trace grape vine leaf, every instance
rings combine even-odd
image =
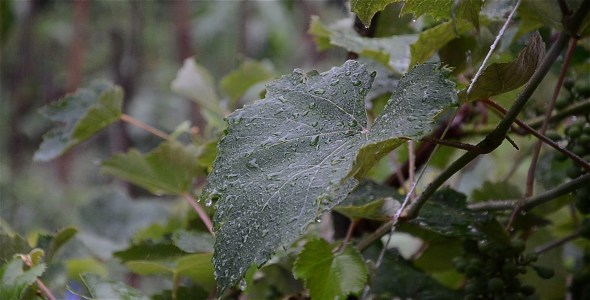
[[[147,300],[149,298],[136,289],[126,285],[119,281],[102,279],[99,275],[91,274],[82,274],[80,277],[90,293],[93,299],[110,299],[133,300]]]
[[[138,185],[156,194],[166,193],[167,194],[180,194],[189,192],[194,178],[199,175],[203,174],[204,170],[198,166],[199,151],[193,147],[183,145],[177,142],[163,142],[157,148],[146,154],[141,154],[138,150],[132,149],[126,153],[116,154],[101,163],[101,172],[121,178]]]
[[[267,81],[274,77],[274,73],[271,65],[267,62],[260,62],[251,60],[247,60],[239,66],[239,68],[223,77],[219,82],[220,88],[229,98],[232,103],[234,103],[250,88],[258,83]]]
[[[352,219],[367,219],[385,221],[390,219],[391,217],[400,206],[400,202],[398,200],[402,198],[395,188],[384,186],[372,181],[367,180],[362,182],[338,205],[334,207],[334,210]]]
[[[347,61],[344,65],[320,74],[316,71],[307,73],[297,70],[274,81],[267,86],[266,98],[232,113],[227,119],[228,127],[218,146],[219,153],[202,195],[218,203],[214,219],[216,242],[213,260],[220,293],[237,282],[251,265],[263,265],[276,248],[292,242],[324,211],[339,203],[358,184],[355,176],[360,177],[385,155],[408,139],[418,139],[432,131],[434,118],[444,109],[454,105],[456,98],[454,84],[445,78],[448,71],[435,64],[425,64],[416,67],[401,78],[382,114],[368,130],[364,99],[370,89],[375,73],[368,73],[366,66],[354,61]]]
[[[54,234],[43,234],[39,235],[37,243],[37,248],[43,248],[46,252],[45,256],[45,260],[48,264],[60,248],[72,238],[77,234],[78,230],[74,227],[67,227]]]
[[[477,28],[479,28],[479,12],[483,4],[483,0],[438,0],[434,2],[431,0],[405,0],[404,5],[400,13],[401,14],[412,13],[415,19],[425,14],[431,16],[436,20],[447,19],[450,17],[454,19],[463,19],[468,21]],[[401,0],[397,0],[396,2],[401,2]]]
[[[42,275],[46,269],[46,265],[42,263],[34,266],[24,271],[23,268],[23,262],[21,258],[17,257],[0,267],[0,295],[2,295],[2,299],[13,300],[22,299],[24,293],[27,288],[35,283],[36,279]]]
[[[213,77],[208,70],[197,63],[194,58],[186,58],[182,67],[178,72],[176,78],[172,81],[171,86],[172,91],[197,103],[202,107],[217,115],[223,116],[224,112],[219,103],[220,99],[216,91]]]
[[[122,114],[123,92],[121,88],[104,81],[97,81],[90,84],[90,87],[78,89],[75,93],[69,94],[63,98],[56,102],[48,104],[40,109],[40,113],[55,122],[61,125],[50,130],[43,137],[43,141],[39,148],[34,155],[34,160],[39,161],[49,161],[59,156],[78,144],[86,140],[96,133],[118,120]]]
[[[368,27],[371,23],[373,16],[378,12],[384,10],[386,6],[392,3],[401,1],[399,0],[375,0],[369,1],[355,0],[351,0],[350,3],[351,11],[357,15],[364,25]]]
[[[459,98],[463,101],[470,101],[501,94],[515,89],[527,83],[530,78],[541,63],[545,55],[545,46],[539,32],[534,32],[528,41],[528,43],[515,60],[504,63],[494,63],[485,68],[478,79],[473,85],[472,90],[467,94],[467,88],[459,92]]]
[[[333,253],[332,248],[326,241],[319,239],[307,243],[295,262],[293,269],[294,275],[299,279],[303,279],[305,286],[309,291],[312,299],[340,299],[350,294],[362,291],[367,280],[368,271],[363,259],[356,249],[351,246],[345,247],[343,251],[337,253]]]
[[[3,264],[11,260],[15,254],[22,253],[28,253],[31,249],[31,248],[26,239],[25,239],[19,235],[12,236],[4,233],[0,233],[0,244],[3,247],[0,247],[0,263]]]

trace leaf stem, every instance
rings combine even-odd
[[[185,200],[192,206],[197,213],[200,218],[207,228],[210,233],[214,236],[215,236],[213,229],[212,221],[204,210],[195,199],[193,196],[187,193],[183,193],[182,195]]]
[[[447,140],[444,140],[431,137],[425,137],[420,140],[423,141],[428,142],[445,146],[447,146],[451,147],[468,151],[476,152],[481,151],[479,150],[481,149],[474,145],[459,142]]]
[[[523,203],[522,210],[529,210],[539,205],[543,204],[561,196],[565,195],[590,183],[590,173],[577,178],[560,185],[557,187],[539,195],[522,199]],[[513,209],[519,200],[501,200],[497,201],[488,201],[469,205],[468,208],[475,211],[493,211]]]
[[[172,141],[173,139],[167,134],[162,131],[155,128],[132,117],[132,116],[125,114],[121,114],[120,119],[120,120],[128,123],[145,130],[148,132],[153,134],[163,139],[168,141]]]
[[[545,135],[548,127],[550,117],[555,107],[556,101],[564,81],[572,57],[577,44],[577,39],[572,39],[565,56],[558,80],[554,89],[551,100],[547,109],[544,120],[539,131],[540,135]],[[532,160],[528,171],[525,197],[529,197],[533,194],[535,173],[538,160],[543,143],[543,141],[539,140],[534,147]]]
[[[560,146],[555,142],[543,134],[542,134],[528,125],[524,122],[519,120],[518,118],[513,121],[519,126],[532,135],[536,137],[541,141],[547,144],[559,152],[560,152],[570,158],[580,166],[590,172],[590,164],[583,159],[567,149]],[[482,102],[491,107],[502,115],[506,114],[507,110],[494,101],[490,99],[483,99]],[[526,196],[531,196],[530,194]]]
[[[56,300],[56,298],[46,285],[38,278],[35,279],[35,280],[38,287],[41,292],[42,293],[46,296],[48,300]],[[30,257],[27,255],[20,255],[21,260],[29,267],[33,267],[33,264]]]
[[[559,247],[563,245],[568,242],[580,237],[583,231],[579,229],[577,230],[571,234],[562,238],[555,240],[543,245],[536,248],[535,250],[535,254],[540,255],[546,252]]]

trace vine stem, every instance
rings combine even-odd
[[[535,254],[540,255],[546,252],[559,247],[563,245],[568,242],[580,237],[583,231],[579,229],[577,230],[571,234],[562,238],[552,241],[539,247],[535,249]]]
[[[586,161],[572,152],[560,146],[555,142],[543,134],[542,134],[519,119],[515,119],[514,122],[523,129],[543,142],[565,155],[571,159],[581,167],[590,172],[590,163]],[[494,101],[490,99],[483,99],[482,102],[489,106],[502,115],[506,114],[506,109]]]
[[[153,134],[163,139],[168,141],[172,141],[174,139],[164,132],[149,125],[137,119],[136,119],[129,115],[125,114],[121,114],[120,119],[120,120],[128,123],[145,130],[148,132]]]
[[[572,57],[577,44],[577,39],[572,39],[565,56],[558,80],[554,89],[551,100],[547,109],[544,120],[538,132],[544,136],[547,130],[550,118],[555,107],[556,101],[564,81]],[[540,139],[536,144],[533,153],[533,155],[527,176],[527,180],[525,197],[529,197],[533,194],[535,173],[538,160],[543,143]],[[517,214],[518,205],[514,210]]]
[[[207,228],[210,233],[214,236],[215,236],[213,229],[212,221],[204,210],[196,200],[193,196],[187,193],[183,193],[182,195],[185,200],[192,206],[197,213],[200,218]]]
[[[489,59],[494,51],[505,32],[515,13],[519,6],[520,6],[521,0],[518,0],[507,18],[501,29],[497,35],[496,38],[490,48],[480,67],[476,73],[467,90],[467,95],[469,95],[476,81],[477,81]]]
[[[586,174],[561,185],[544,193],[531,197],[522,199],[523,203],[522,208],[525,210],[529,210],[539,205],[543,204],[556,198],[567,194],[581,187],[586,186],[590,183],[590,174]],[[513,209],[514,207],[520,200],[515,199],[511,200],[488,201],[469,205],[468,208],[475,211],[492,211]]]
[[[49,300],[56,300],[56,298],[46,285],[38,278],[36,278],[36,283],[38,287],[41,291],[47,298]],[[33,263],[28,255],[20,255],[21,260],[29,267],[33,267]]]
[[[569,24],[571,27],[560,34],[558,38],[554,43],[542,62],[530,79],[528,83],[519,95],[510,109],[494,130],[483,139],[477,146],[483,149],[488,153],[500,146],[511,126],[511,125],[557,59],[571,38],[570,32],[577,32],[581,26],[582,22],[590,10],[590,0],[584,0],[576,12],[572,17]],[[415,218],[424,204],[437,189],[441,186],[452,176],[481,154],[471,152],[467,152],[455,161],[432,181],[418,198],[410,204],[401,216],[407,220]],[[357,248],[362,250],[386,233],[389,232],[397,220],[392,220],[385,223],[374,232],[358,243]]]

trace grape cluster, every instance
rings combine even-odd
[[[467,280],[465,286],[465,300],[478,299],[539,299],[533,286],[523,284],[518,276],[527,272],[527,267],[533,268],[539,277],[546,279],[553,277],[554,271],[548,268],[537,266],[530,264],[537,260],[537,256],[533,254],[523,254],[525,247],[524,241],[517,239],[511,241],[509,245],[502,245],[485,240],[478,242],[469,239],[463,243],[463,255],[453,258],[453,264],[455,269],[466,276]]]

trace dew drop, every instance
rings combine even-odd
[[[319,95],[323,95],[325,92],[325,90],[323,89],[316,89],[315,91],[314,89],[314,94]]]
[[[315,135],[317,136],[312,137],[310,142],[309,145],[312,146],[317,146],[320,138],[319,135]]]
[[[352,82],[353,86],[359,86],[363,83],[359,80],[353,80]]]
[[[315,219],[316,224],[317,223],[321,223],[322,219],[321,221],[321,217],[319,217]]]
[[[318,124],[320,124],[316,121],[312,122],[314,123],[311,123],[312,128],[313,127],[317,127]]]
[[[279,96],[278,100],[279,98],[279,102],[280,101],[283,103],[287,102],[287,99],[283,96]]]
[[[310,108],[308,109],[315,109],[316,105],[316,104],[317,103],[313,102],[311,103],[310,103],[308,107]]]
[[[247,287],[247,283],[246,283],[245,279],[241,279],[240,284],[239,282],[239,287],[241,291],[245,291]]]
[[[259,166],[256,162],[257,160],[258,159],[254,158],[253,159],[247,162],[246,165],[248,168],[253,169],[259,168]]]
[[[205,202],[205,206],[210,207],[213,203],[212,197],[211,199],[210,197],[206,199]]]
[[[330,83],[331,86],[335,86],[339,84],[339,79],[335,78],[337,79],[333,79]]]
[[[377,74],[377,73],[378,72],[374,71],[370,73],[370,77],[375,78]]]
[[[356,127],[358,124],[359,123],[355,120],[352,120],[347,124],[351,127]]]

